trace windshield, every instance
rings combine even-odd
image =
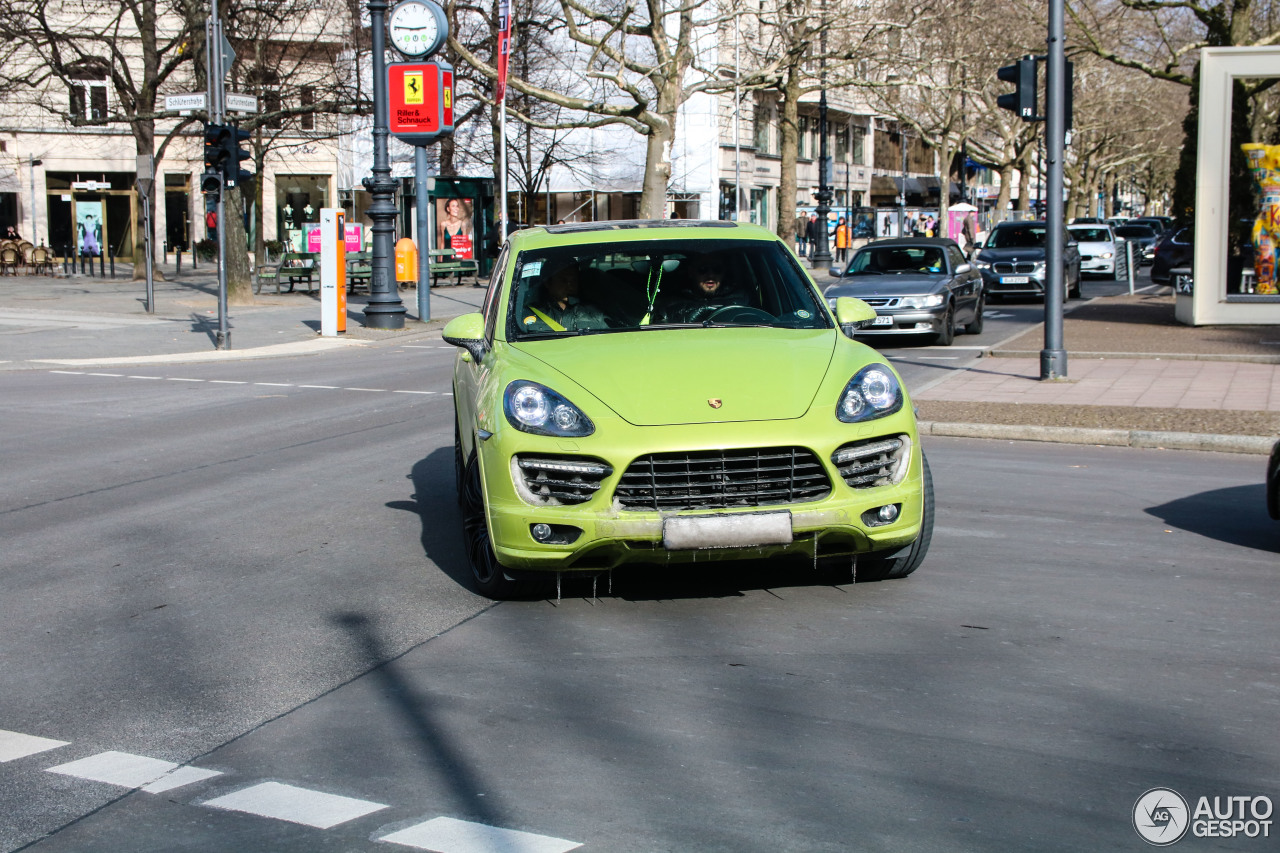
[[[812,329],[832,327],[804,273],[780,242],[672,239],[573,246],[522,252],[516,260],[510,298],[508,337],[513,341],[578,334],[642,331],[657,328],[731,326],[759,326]]]
[[[1148,238],[1157,236],[1155,230],[1149,226],[1143,225],[1127,225],[1117,227],[1115,233],[1121,237],[1129,237]]]
[[[910,274],[929,273],[938,274],[945,271],[945,260],[943,250],[935,246],[886,246],[864,248],[855,255],[846,274]]]
[[[1039,226],[997,227],[992,233],[986,248],[1037,248],[1045,246],[1046,240],[1046,229],[1044,225]]]
[[[1077,241],[1086,242],[1112,242],[1112,236],[1108,228],[1076,228],[1074,227],[1069,229],[1070,233]]]

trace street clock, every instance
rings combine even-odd
[[[408,58],[425,58],[435,53],[444,43],[448,35],[447,19],[441,6],[431,0],[404,0],[394,7],[389,18],[390,41],[393,47]]]

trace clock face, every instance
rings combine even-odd
[[[393,46],[404,55],[412,57],[422,57],[434,52],[446,38],[443,13],[436,4],[418,0],[405,0],[394,8],[389,19],[390,40]]]

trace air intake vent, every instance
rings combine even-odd
[[[867,440],[844,445],[833,454],[832,459],[847,485],[853,488],[867,488],[892,484],[897,478],[908,445],[905,437],[893,437]]]
[[[600,459],[577,457],[517,455],[514,460],[516,483],[525,487],[520,496],[532,503],[547,505],[580,504],[588,500],[600,489],[600,483],[612,473],[612,468]]]

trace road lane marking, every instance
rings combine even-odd
[[[283,383],[261,382],[255,382],[254,385],[259,386],[282,387],[294,387],[292,383]]]
[[[329,828],[389,807],[383,804],[330,794],[275,782],[264,782],[200,804],[204,806],[246,813],[324,829]]]
[[[284,383],[241,380],[204,379],[196,378],[115,374],[103,373],[89,373],[77,371],[51,370],[48,372],[57,374],[122,378],[164,380],[178,382],[241,385],[268,387],[350,391],[376,393],[388,393],[453,396],[448,392],[441,392],[429,390],[392,389],[305,384]]]
[[[221,380],[208,380],[212,383],[219,384],[248,384],[248,381]]]
[[[168,377],[168,381],[191,382],[203,382],[207,380],[192,378]]]
[[[164,377],[154,376],[130,375],[125,378],[138,379],[153,379],[158,380]]]
[[[443,853],[492,853],[496,851],[509,851],[513,853],[562,853],[582,847],[581,843],[525,832],[500,828],[446,817],[436,818],[380,837],[375,840]]]
[[[116,751],[107,751],[96,755],[47,769],[47,772],[115,785],[128,788],[138,788],[154,782],[180,766],[172,762]]]
[[[6,730],[0,730],[0,763],[3,763],[65,746],[70,743]]]
[[[400,390],[393,390],[392,393],[409,394],[430,395],[438,393],[433,391]]]
[[[92,376],[107,377],[113,377],[120,378],[124,376],[121,374],[105,373],[90,373],[86,375]]]
[[[84,371],[70,371],[52,370],[51,373],[71,375],[84,375]]]
[[[385,392],[386,389],[363,388],[361,387],[345,387],[340,390],[356,391],[367,392]]]

